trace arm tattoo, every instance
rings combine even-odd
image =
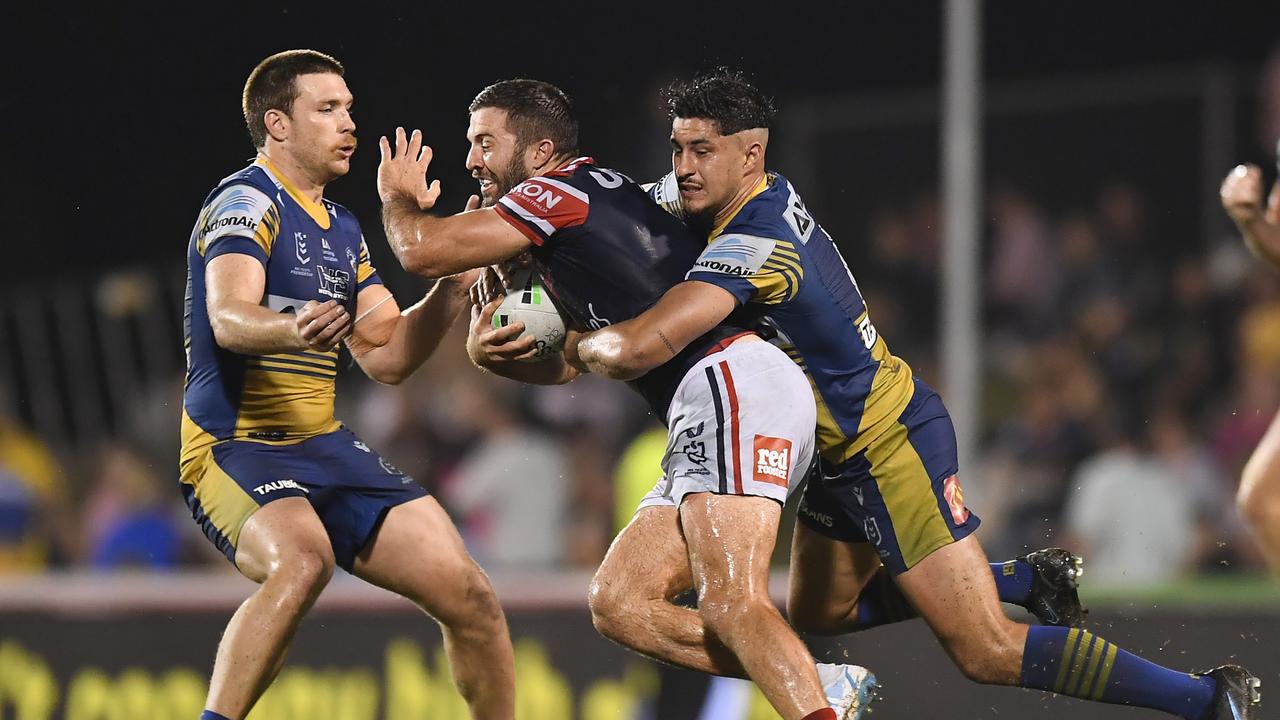
[[[663,332],[659,328],[656,332],[666,347],[671,353],[673,356],[677,354],[676,350],[672,344]]]

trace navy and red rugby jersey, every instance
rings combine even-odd
[[[650,199],[647,193],[625,175],[595,165],[592,158],[579,158],[550,173],[523,181],[499,200],[495,208],[500,216],[534,243],[532,254],[535,265],[557,307],[573,328],[587,332],[635,317],[656,303],[667,290],[682,282],[706,246],[704,241]],[[691,343],[673,359],[630,382],[665,423],[671,398],[688,369],[726,339],[749,331],[748,314],[736,312],[719,325]]]

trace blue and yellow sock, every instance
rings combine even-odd
[[[1127,652],[1085,630],[1046,626],[1030,626],[1025,645],[1020,684],[1024,687],[1039,689],[1104,703],[1130,705],[1161,710],[1188,720],[1200,720],[1210,709],[1216,687],[1214,679],[1170,670]]]
[[[856,629],[864,629],[897,622],[918,617],[918,613],[901,592],[884,567],[876,572],[859,597],[856,612]],[[1003,563],[990,564],[1000,601],[1024,606],[1030,594],[1033,571],[1026,562],[1016,560]]]
[[[199,720],[229,720],[231,719],[210,710],[205,710],[200,716]]]

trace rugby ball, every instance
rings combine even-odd
[[[536,354],[524,361],[535,362],[549,359],[562,351],[566,330],[559,312],[552,302],[537,273],[531,269],[514,276],[515,282],[492,317],[495,328],[505,327],[517,321],[524,323],[525,329],[516,339],[534,336],[536,344]]]

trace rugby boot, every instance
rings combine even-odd
[[[875,675],[865,668],[857,665],[817,663],[818,675],[829,705],[834,709],[839,720],[862,720],[872,710],[871,706],[878,698],[879,685]]]
[[[1257,720],[1261,702],[1260,679],[1253,676],[1242,667],[1235,665],[1224,665],[1206,672],[1197,674],[1214,678],[1217,684],[1212,707],[1212,714],[1208,716],[1211,720]]]
[[[1041,624],[1068,627],[1082,627],[1087,612],[1080,602],[1077,591],[1079,579],[1083,572],[1083,559],[1062,548],[1049,548],[1032,552],[1016,559],[1029,564],[1034,572],[1029,596],[1025,607],[1034,614]]]

